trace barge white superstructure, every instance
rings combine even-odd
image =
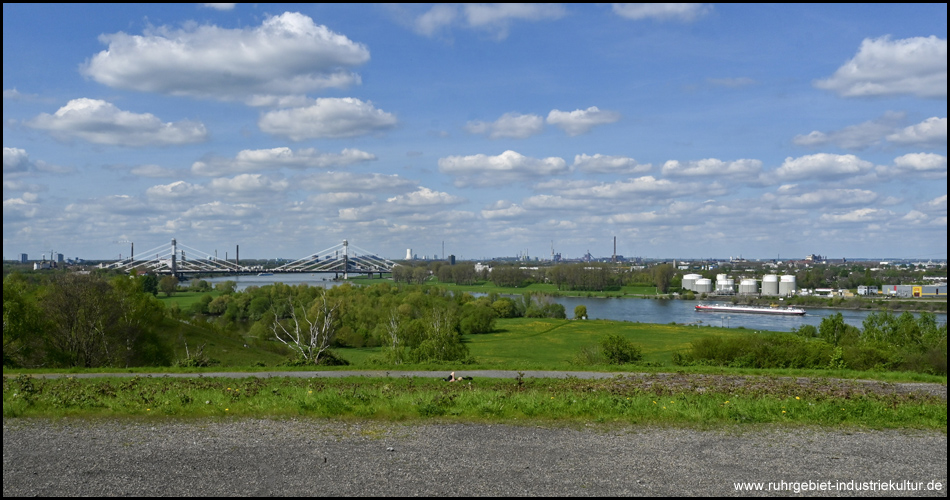
[[[701,305],[695,305],[695,311],[710,312],[741,313],[776,314],[781,315],[805,315],[805,310],[801,308],[791,307],[737,305],[719,304]]]

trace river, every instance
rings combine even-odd
[[[700,312],[695,311],[695,304],[717,303],[716,301],[583,297],[550,297],[552,301],[564,306],[568,317],[572,317],[577,304],[586,306],[589,319],[600,319],[661,324],[697,324],[726,327],[789,332],[803,325],[819,326],[823,318],[840,312],[846,323],[860,328],[865,318],[875,311],[861,310],[806,308],[805,316],[783,316],[764,314]],[[236,290],[241,291],[250,286],[263,286],[279,282],[290,285],[305,284],[312,286],[330,287],[342,283],[334,280],[335,273],[298,273],[294,274],[276,274],[267,276],[249,275],[209,278],[204,279],[212,284],[228,280],[237,282]],[[947,314],[939,312],[936,316],[938,323],[946,324]]]

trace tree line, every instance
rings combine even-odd
[[[236,291],[234,282],[217,283],[214,295],[208,282],[194,279],[188,289],[203,294],[184,311],[174,301],[168,308],[156,297],[162,288],[155,276],[61,273],[39,278],[12,273],[4,278],[3,347],[4,367],[103,367],[164,366],[174,363],[172,345],[178,322],[196,317],[209,318],[226,330],[244,330],[261,341],[284,344],[301,364],[333,363],[332,347],[387,347],[386,355],[389,362],[465,361],[470,356],[460,336],[494,331],[497,318],[528,317],[566,318],[564,307],[540,295],[505,297],[494,294],[480,297],[431,286],[399,285],[383,282],[369,286],[340,285],[330,288],[277,284]]]
[[[441,262],[435,262],[419,265],[398,265],[393,270],[393,278],[396,283],[421,284],[431,277],[436,277],[440,283],[453,283],[461,285],[472,285],[478,282],[491,282],[499,287],[522,288],[535,283],[549,283],[555,285],[558,291],[618,291],[624,286],[635,285],[656,286],[659,293],[665,293],[678,286],[675,268],[669,264],[660,264],[647,269],[635,270],[628,266],[619,266],[615,264],[595,262],[589,263],[564,263],[535,269],[517,264],[494,264],[489,272],[487,269],[477,272],[473,263],[461,263],[452,265]]]

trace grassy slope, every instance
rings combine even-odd
[[[600,320],[579,321],[567,320],[520,318],[500,321],[496,333],[469,336],[466,340],[473,357],[487,364],[509,365],[513,367],[544,365],[567,365],[582,348],[598,345],[601,338],[610,333],[621,334],[641,347],[646,362],[669,364],[672,353],[687,349],[692,341],[707,335],[734,335],[738,330],[677,325],[660,325]]]

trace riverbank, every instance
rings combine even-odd
[[[941,299],[918,298],[916,299],[850,297],[825,297],[809,296],[775,297],[707,294],[688,294],[658,294],[653,287],[643,285],[623,287],[619,290],[605,291],[575,291],[559,290],[552,284],[532,284],[525,287],[499,287],[489,282],[472,285],[459,285],[452,283],[440,283],[433,279],[428,283],[454,291],[481,294],[497,293],[503,295],[518,295],[537,293],[555,297],[578,298],[625,298],[663,300],[694,300],[733,302],[751,305],[770,305],[774,303],[785,305],[820,309],[864,311],[873,312],[884,310],[891,312],[929,312],[946,314],[948,310],[946,295]],[[380,279],[352,278],[346,282],[362,285],[369,285],[380,283]],[[654,293],[643,293],[652,289]]]

